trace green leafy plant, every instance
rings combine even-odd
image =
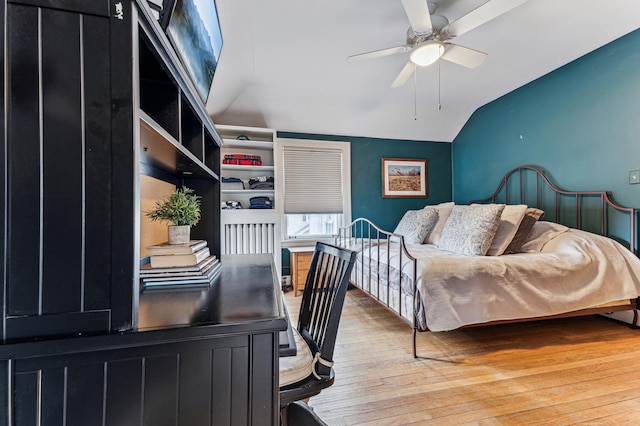
[[[186,187],[177,189],[166,198],[162,200],[156,201],[155,209],[146,212],[146,216],[153,221],[166,221],[178,226],[185,225],[193,226],[197,224],[201,218],[200,205],[200,197],[194,194],[193,190]]]

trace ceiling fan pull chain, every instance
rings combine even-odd
[[[438,111],[441,111],[442,107],[441,102],[441,75],[440,71],[441,61],[438,61],[438,103],[437,107]]]
[[[418,72],[417,67],[414,72],[414,121],[417,121],[417,74]]]

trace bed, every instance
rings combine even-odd
[[[393,232],[385,231],[366,218],[357,219],[340,231],[335,244],[359,252],[350,282],[413,326],[413,355],[416,356],[416,335],[418,331],[445,331],[466,327],[623,311],[632,312],[631,325],[638,327],[638,299],[640,295],[640,259],[635,255],[637,210],[617,205],[606,191],[564,191],[555,186],[540,169],[532,166],[521,166],[510,171],[502,178],[494,194],[463,206],[446,203],[407,212]]]

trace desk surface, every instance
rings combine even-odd
[[[33,357],[58,354],[81,353],[89,348],[93,351],[111,349],[116,345],[123,347],[145,344],[161,339],[165,341],[211,337],[216,335],[245,334],[258,334],[286,330],[288,321],[284,310],[281,290],[271,255],[228,255],[221,258],[223,268],[221,273],[208,287],[195,289],[181,287],[146,290],[140,294],[138,328],[128,331],[90,336],[73,336],[0,345],[0,359],[20,358],[26,356]]]
[[[138,331],[154,329],[189,327],[203,325],[236,324],[285,319],[280,288],[273,262],[273,257],[269,255],[249,254],[245,255],[226,255],[221,257],[222,273],[206,288],[188,288],[177,286],[172,288],[146,289],[140,295]]]

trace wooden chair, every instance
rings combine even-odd
[[[294,332],[298,354],[294,357],[280,357],[280,408],[285,407],[295,401],[305,400],[334,383],[333,355],[340,317],[349,280],[356,256],[355,252],[324,243],[317,243],[310,265],[303,293],[297,327]]]

